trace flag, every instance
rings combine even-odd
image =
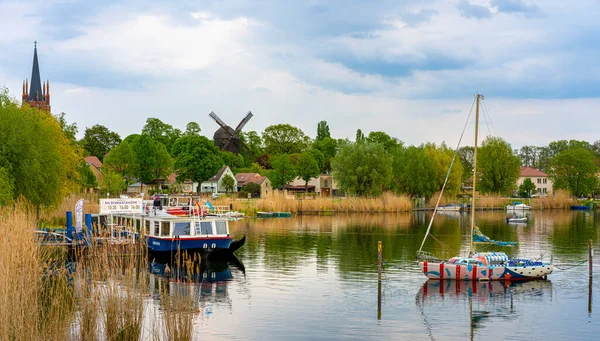
[[[207,199],[206,204],[209,208],[210,210],[214,210],[213,207]]]
[[[75,214],[76,224],[75,229],[76,227],[76,232],[78,233],[82,232],[83,224],[84,204],[84,199],[79,199],[81,200],[78,200],[75,206]]]

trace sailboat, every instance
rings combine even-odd
[[[529,280],[546,278],[553,270],[552,264],[544,262],[526,259],[511,259],[505,252],[494,252],[474,253],[474,236],[483,235],[475,225],[475,208],[477,169],[478,128],[479,120],[479,105],[482,95],[476,94],[476,112],[474,154],[474,164],[472,194],[470,238],[469,257],[456,256],[444,261],[437,259],[422,251],[423,246],[428,235],[439,204],[440,194],[429,225],[416,258],[423,259],[418,264],[425,275],[430,279],[443,280]],[[484,242],[502,245],[484,236]],[[450,173],[449,168],[442,190],[442,194],[445,187]],[[450,167],[454,164],[455,154]]]

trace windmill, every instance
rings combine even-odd
[[[214,142],[217,147],[224,151],[228,151],[238,155],[240,148],[244,144],[241,140],[239,135],[242,129],[251,118],[254,115],[249,111],[246,116],[242,119],[236,128],[234,129],[227,125],[212,111],[209,115],[220,127],[215,133],[213,137]]]

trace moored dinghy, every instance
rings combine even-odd
[[[428,259],[420,262],[419,266],[425,275],[430,279],[447,280],[527,280],[544,278],[553,271],[553,266],[547,263],[522,259],[512,259],[502,252],[489,252],[474,254],[474,235],[478,233],[485,238],[483,242],[507,246],[511,242],[495,242],[484,236],[475,225],[475,206],[476,182],[474,180],[471,209],[471,225],[469,257],[453,257],[446,261],[442,261],[425,255],[422,249],[430,230],[439,204],[440,195],[421,246],[417,254],[418,258]],[[476,113],[473,178],[477,180],[477,151],[478,129],[479,101],[482,96],[478,94],[476,98]],[[443,193],[460,144],[460,140],[444,182],[441,193]]]

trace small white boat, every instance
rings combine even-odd
[[[506,219],[507,223],[525,223],[529,220],[528,219],[527,217],[509,217],[507,218]]]
[[[506,209],[509,210],[513,211],[516,210],[530,210],[531,208],[531,206],[523,204],[522,202],[516,201],[511,204],[506,206]]]
[[[437,211],[449,211],[456,212],[461,211],[461,210],[463,206],[458,204],[446,204],[448,205],[440,206],[437,209]]]

